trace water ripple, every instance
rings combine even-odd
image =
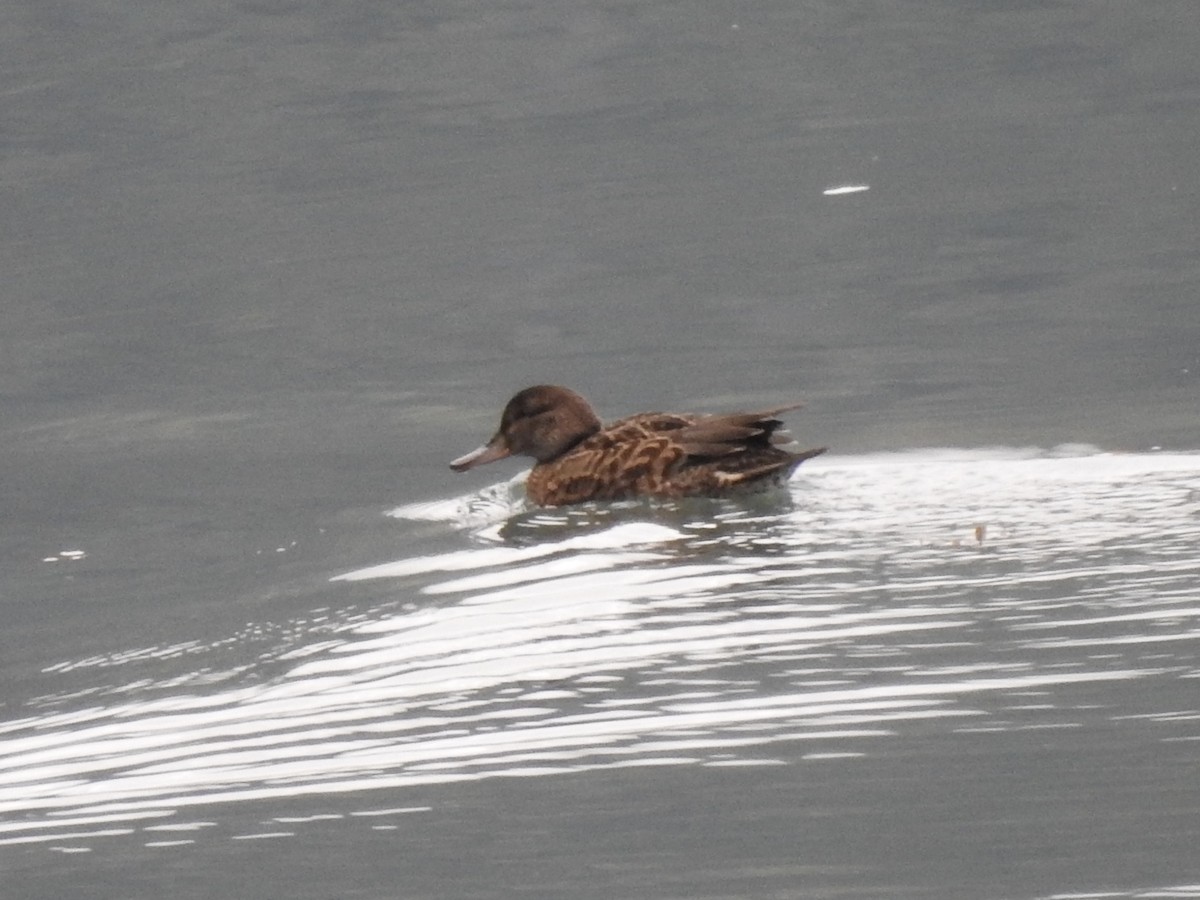
[[[195,664],[215,647],[188,641],[48,665],[44,674],[85,673],[96,682],[73,694],[29,699],[21,716],[0,724],[0,844],[86,849],[98,839],[139,834],[147,846],[180,846],[201,838],[213,824],[188,818],[187,809],[237,801],[323,796],[501,776],[516,777],[649,765],[773,765],[884,752],[885,743],[917,728],[985,732],[1075,727],[1100,715],[1125,726],[1157,729],[1164,741],[1196,738],[1197,705],[1156,709],[1120,686],[1149,681],[1167,686],[1198,675],[1200,455],[1065,456],[991,452],[914,454],[813,464],[785,500],[629,504],[612,508],[495,513],[498,499],[451,501],[394,511],[398,519],[444,520],[467,529],[445,553],[387,562],[335,576],[321,602],[332,608],[280,633],[271,652],[198,690]],[[369,610],[338,611],[338,593],[353,583],[376,598]],[[306,822],[279,820],[286,827],[226,836],[238,840],[286,838]],[[271,663],[270,678],[238,678]],[[122,682],[122,672],[136,663],[141,679]]]

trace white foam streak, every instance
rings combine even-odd
[[[382,564],[335,576],[332,580],[355,581],[376,578],[396,578],[425,573],[508,566],[565,552],[621,548],[664,543],[681,538],[683,534],[672,529],[648,523],[628,523],[611,528],[603,532],[572,537],[556,543],[537,547],[511,548],[503,547],[478,549]]]

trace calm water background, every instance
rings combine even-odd
[[[1200,562],[1200,260],[1200,14],[1194,2],[630,3],[14,3],[0,7],[0,237],[4,327],[0,331],[0,873],[13,896],[182,897],[1002,897],[1200,895]],[[454,477],[444,463],[487,436],[507,395],[536,381],[563,381],[590,396],[606,418],[650,408],[721,409],[805,399],[792,430],[835,450],[772,503],[522,511],[509,467]]]

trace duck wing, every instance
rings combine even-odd
[[[781,430],[784,422],[778,417],[783,413],[799,408],[801,403],[756,412],[710,415],[695,417],[672,436],[688,456],[703,457],[718,457],[741,453],[777,444],[790,442],[791,437]]]
[[[755,412],[700,416],[668,413],[643,413],[615,421],[553,461],[533,467],[525,485],[531,499],[539,505],[560,505],[590,500],[611,500],[637,496],[680,496],[698,494],[718,495],[763,487],[785,480],[801,462],[824,451],[824,447],[795,454],[774,445],[789,441],[778,416],[798,406],[792,405]]]

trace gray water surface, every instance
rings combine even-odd
[[[0,851],[32,864],[49,852],[125,866],[149,849],[205,870],[244,847],[289,845],[283,854],[321,853],[330,841],[384,841],[400,895],[472,894],[513,866],[571,854],[582,868],[612,867],[611,877],[553,889],[593,896],[704,896],[790,894],[1058,896],[1065,892],[1180,887],[1193,865],[1197,699],[1200,455],[1092,455],[930,452],[813,462],[788,495],[738,503],[711,501],[521,512],[518,483],[456,500],[399,507],[392,514],[406,525],[443,522],[462,534],[448,548],[337,574],[322,595],[329,605],[272,628],[250,626],[219,641],[184,640],[59,661],[40,670],[43,694],[22,698],[23,714],[0,727]],[[521,808],[546,830],[535,851],[501,851],[470,837],[478,807],[496,803],[494,827],[509,841],[522,829]],[[407,861],[426,852],[432,826],[467,866],[450,879]],[[606,812],[643,835],[635,843],[575,805],[602,790]],[[346,881],[330,873],[315,884],[287,883],[288,895],[319,896]],[[683,778],[689,789],[682,813],[652,794]],[[668,873],[694,852],[708,864],[715,843],[722,866]],[[741,854],[724,846],[728,829],[737,829]],[[559,835],[564,819],[590,840]]]
[[[0,873],[21,897],[939,897],[1196,896],[1197,377],[1200,370],[1199,18],[1193,2],[642,3],[14,3],[0,7],[0,261],[4,274],[0,369]],[[833,447],[774,501],[533,511],[522,507],[511,463],[457,477],[444,464],[488,436],[508,395],[536,382],[564,382],[590,397],[606,420],[644,409],[715,411],[806,401],[788,424],[804,444]]]

